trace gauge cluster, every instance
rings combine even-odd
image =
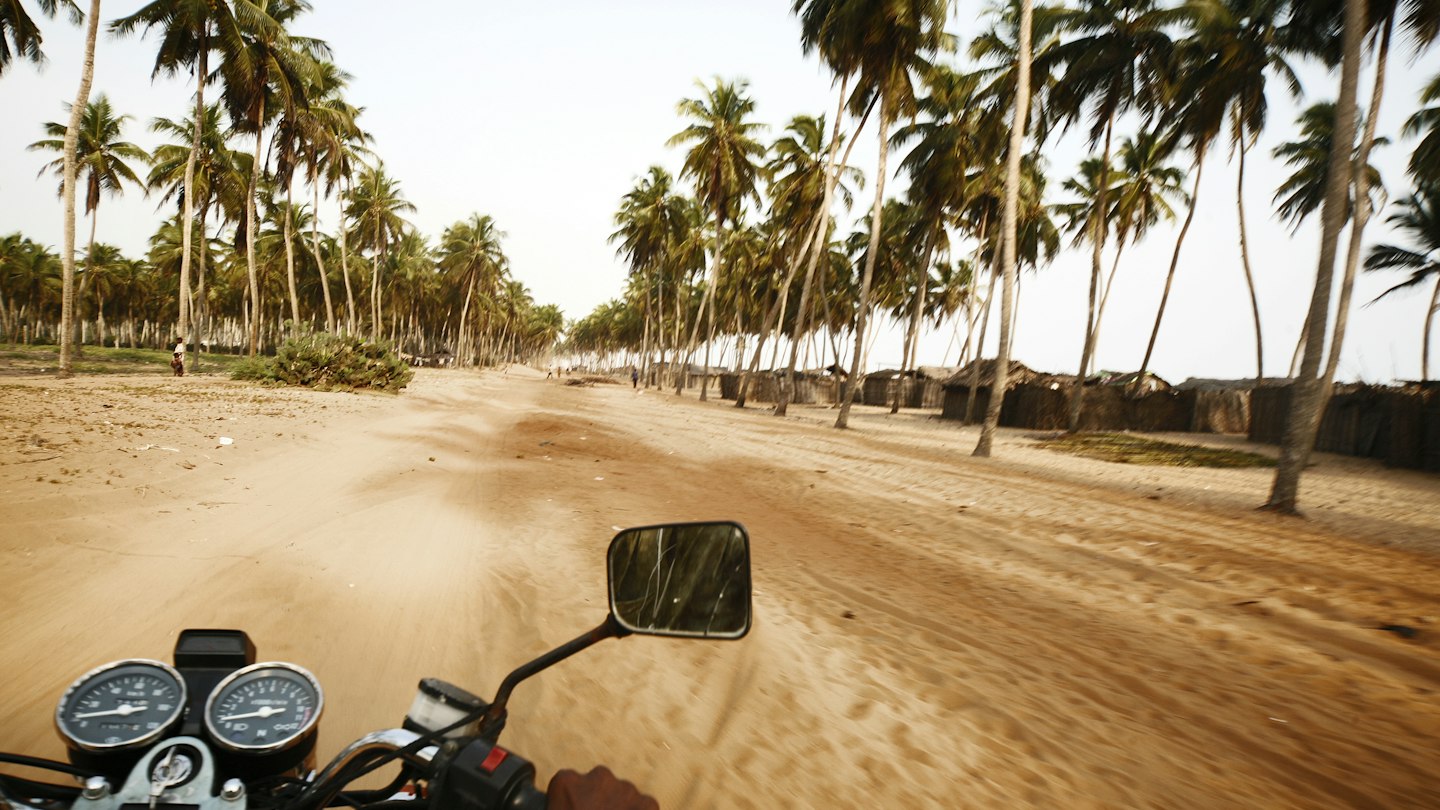
[[[56,728],[75,762],[113,773],[126,772],[146,749],[169,737],[205,737],[236,772],[279,773],[311,760],[325,698],[316,676],[300,666],[284,662],[254,663],[254,645],[240,631],[186,631],[176,645],[175,666],[149,659],[125,659],[100,666],[77,678],[61,696],[55,715]]]

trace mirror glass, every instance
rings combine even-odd
[[[742,526],[729,522],[660,525],[627,529],[616,536],[609,547],[608,559],[611,612],[620,625],[631,632],[650,635],[737,639],[747,634],[751,623],[751,586],[748,536]]]

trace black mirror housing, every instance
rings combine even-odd
[[[609,598],[612,618],[626,633],[704,639],[740,639],[748,633],[752,622],[750,552],[748,535],[740,523],[719,521],[644,526],[622,530],[612,541],[608,550]]]

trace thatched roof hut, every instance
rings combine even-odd
[[[977,362],[980,371],[979,384],[980,388],[987,388],[993,383],[996,360],[992,358],[977,360],[954,372],[944,381],[944,387],[948,390],[959,387],[968,388]],[[1007,388],[1033,381],[1038,378],[1053,376],[1046,375],[1029,368],[1019,361],[1011,359],[1007,379]]]

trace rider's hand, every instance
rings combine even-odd
[[[551,780],[547,793],[547,810],[660,810],[656,800],[639,792],[635,784],[619,779],[605,766],[598,766],[583,776],[571,770],[560,770]]]

